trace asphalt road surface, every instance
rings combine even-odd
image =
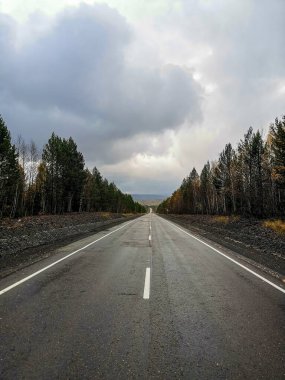
[[[284,288],[275,281],[236,259],[234,255],[220,248],[216,250],[191,236],[187,231],[153,214],[148,214],[133,221],[113,227],[60,249],[56,255],[41,261],[7,277],[0,282],[0,379],[212,379],[285,379],[285,299]]]

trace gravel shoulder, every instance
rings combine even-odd
[[[260,267],[265,267],[264,270],[271,273],[280,279],[284,279],[285,273],[285,236],[277,233],[263,226],[263,220],[231,217],[226,221],[221,221],[218,217],[206,215],[159,215],[174,222],[186,228],[194,233],[206,238],[227,248],[248,260]]]
[[[140,215],[126,214],[98,213],[71,213],[62,215],[47,215],[28,217],[17,219],[4,219],[0,220],[0,279],[10,274],[56,253],[57,249],[74,241],[91,235],[99,231],[135,218]]]

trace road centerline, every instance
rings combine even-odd
[[[150,295],[150,267],[148,267],[146,268],[145,281],[144,288],[143,299],[149,299]]]
[[[151,216],[150,218],[149,230],[149,234],[148,241],[149,239],[149,244],[151,247],[152,233],[151,220]]]

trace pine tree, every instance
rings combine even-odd
[[[17,159],[17,155],[15,146],[11,142],[10,133],[3,119],[0,114],[0,217],[5,216],[9,216],[14,217],[17,210],[17,206],[22,186],[22,177],[20,172],[20,168]]]
[[[277,117],[274,124],[271,125],[270,131],[272,140],[273,162],[273,179],[276,185],[277,195],[277,207],[280,213],[285,213],[285,114],[281,121]]]

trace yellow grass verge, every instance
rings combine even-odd
[[[267,228],[269,228],[275,232],[281,234],[285,234],[285,221],[280,219],[275,219],[277,220],[268,220],[263,222],[263,226]]]
[[[100,217],[105,218],[109,218],[113,215],[112,214],[111,212],[99,212],[97,213]]]
[[[234,222],[239,220],[241,218],[238,216],[215,216],[213,217],[214,221],[219,222],[217,223],[228,224],[230,222]]]

